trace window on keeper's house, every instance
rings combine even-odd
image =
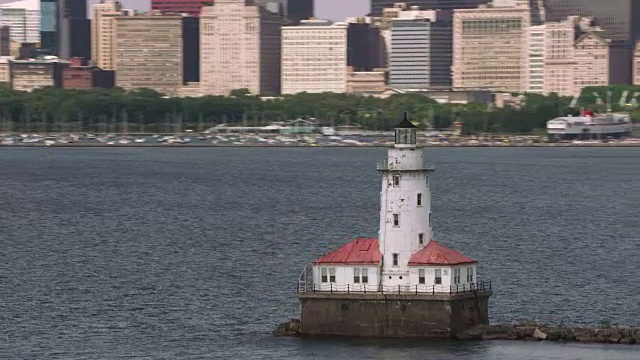
[[[361,275],[362,275],[361,279],[361,283],[366,284],[368,284],[368,269],[366,268],[362,268],[361,271]]]
[[[327,273],[328,272],[327,268],[321,268],[321,281],[322,283],[326,283],[328,282],[328,278]]]
[[[336,281],[336,269],[334,268],[329,268],[329,282],[331,283],[335,283]]]
[[[466,271],[467,273],[467,282],[469,283],[473,283],[474,280],[473,267],[467,267]]]
[[[355,284],[360,283],[360,268],[355,268],[353,269],[354,275],[354,279],[353,281]]]
[[[420,284],[424,284],[426,283],[425,274],[425,269],[419,269],[418,272],[418,283]]]
[[[457,268],[455,269],[454,270],[454,284],[460,284],[461,275],[461,269]]]
[[[437,286],[438,285],[442,284],[442,270],[440,269],[436,269],[435,272],[435,277],[434,282]]]
[[[354,284],[362,283],[363,284],[367,284],[368,282],[368,269],[366,268],[355,268],[353,269],[354,275]]]

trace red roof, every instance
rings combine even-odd
[[[412,255],[409,261],[408,265],[456,265],[476,263],[477,261],[468,257],[457,251],[449,248],[433,240],[430,240],[426,247],[425,247]]]
[[[314,262],[316,264],[326,263],[335,264],[379,264],[382,258],[378,245],[379,244],[378,239],[357,238],[353,241],[346,244],[338,249],[327,254],[321,257]]]

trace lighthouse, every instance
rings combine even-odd
[[[379,246],[382,257],[381,279],[382,285],[387,287],[394,286],[409,287],[411,283],[410,270],[408,264],[412,255],[427,245],[432,237],[431,206],[431,198],[429,188],[429,175],[433,171],[433,167],[424,166],[423,151],[417,148],[417,127],[408,120],[406,112],[403,119],[395,128],[395,142],[393,147],[388,150],[387,159],[383,162],[378,164],[377,170],[382,173],[380,209]]]
[[[403,118],[394,128],[394,144],[388,149],[385,160],[376,165],[381,177],[379,227],[377,238],[357,238],[317,259],[303,269],[298,282],[297,291],[301,306],[300,332],[308,334],[395,337],[449,337],[474,325],[488,324],[488,301],[492,293],[491,283],[477,277],[477,261],[433,239],[431,204],[430,179],[435,167],[425,164],[422,150],[417,143],[417,129],[405,113]]]

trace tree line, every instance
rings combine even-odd
[[[607,90],[611,90],[613,99],[617,100],[624,91],[640,93],[640,87],[585,88],[576,108],[570,108],[571,98],[554,95],[545,96],[527,93],[525,102],[518,109],[508,106],[501,108],[482,103],[454,104],[443,104],[418,93],[395,94],[385,98],[333,93],[312,94],[306,93],[269,98],[260,98],[243,89],[233,91],[230,97],[208,96],[193,98],[171,98],[149,89],[126,91],[118,88],[110,89],[73,90],[49,87],[27,92],[12,91],[8,86],[0,86],[0,104],[1,132],[53,132],[68,131],[91,132],[175,132],[190,129],[198,132],[222,123],[258,126],[300,118],[315,118],[320,124],[332,126],[354,125],[371,130],[390,130],[402,117],[403,112],[409,112],[411,120],[421,128],[438,130],[450,128],[454,122],[461,122],[463,134],[494,133],[528,134],[545,127],[547,121],[558,116],[578,113],[578,106],[602,111],[605,107],[595,94],[605,100]],[[634,118],[640,118],[640,114],[636,108],[629,110]],[[625,106],[614,103],[613,110],[625,110]]]

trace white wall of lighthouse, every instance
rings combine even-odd
[[[380,238],[380,251],[383,256],[381,275],[381,281],[383,286],[408,286],[412,285],[408,263],[411,255],[426,246],[432,238],[431,209],[431,196],[429,188],[429,170],[425,167],[422,150],[415,148],[415,135],[416,129],[396,129],[396,145],[388,151],[387,161],[378,165],[382,173],[379,240]]]

